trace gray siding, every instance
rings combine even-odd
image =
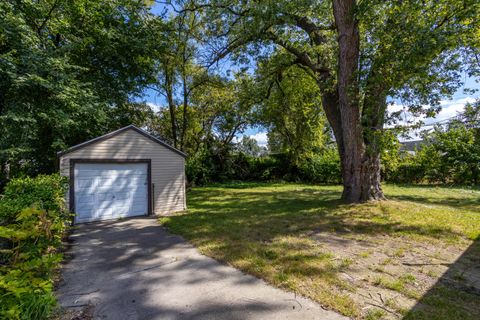
[[[117,159],[121,160],[130,159],[151,159],[151,178],[154,185],[153,196],[153,206],[154,214],[166,214],[177,211],[181,211],[186,209],[185,189],[185,159],[180,155],[132,130],[127,130],[114,136],[102,141],[91,144],[66,154],[60,157],[60,174],[68,177],[70,173],[70,159]]]

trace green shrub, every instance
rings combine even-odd
[[[252,169],[250,175],[250,180],[269,181],[280,180],[284,178],[288,166],[286,166],[285,160],[282,154],[277,154],[264,157],[256,158],[251,159]]]
[[[303,163],[299,166],[300,172],[300,176],[301,180],[310,182],[319,183],[341,183],[341,172],[340,159],[337,150],[333,148],[325,149],[321,154],[316,154],[302,162]]]
[[[260,157],[255,157],[242,153],[213,153],[203,152],[187,160],[186,171],[189,184],[194,185],[202,185],[214,182],[239,181],[276,181],[280,180],[293,181],[302,181],[318,183],[339,183],[341,179],[340,162],[338,154],[335,149],[331,148],[313,156],[303,160],[298,164],[294,164],[288,154],[284,153],[272,154],[268,156]]]
[[[185,172],[186,170],[186,174],[188,185],[203,185],[209,182],[211,178],[212,174],[212,167],[208,160],[209,160],[205,152],[198,152],[192,156],[187,158]]]
[[[388,182],[401,183],[419,183],[424,179],[424,174],[422,166],[418,164],[410,163],[401,163],[396,169],[396,170],[392,172],[388,178]]]
[[[46,319],[56,304],[53,292],[53,273],[63,257],[58,252],[69,221],[69,215],[65,212],[63,199],[66,189],[66,180],[57,175],[50,176],[40,176],[36,178],[25,178],[12,180],[7,185],[3,197],[0,201],[0,214],[4,219],[0,229],[0,241],[3,245],[0,255],[0,319]]]
[[[3,197],[0,202],[0,224],[7,223],[11,223],[15,220],[18,213],[24,208],[34,206],[50,211],[59,212],[64,212],[64,198],[67,185],[67,180],[56,173],[52,175],[40,175],[34,178],[29,177],[13,179],[5,186]]]
[[[187,180],[190,185],[204,185],[213,182],[240,181],[269,181],[273,180],[284,179],[290,168],[283,154],[273,155],[266,157],[256,157],[240,152],[235,153],[229,152],[217,152],[204,150],[187,159],[186,170]]]

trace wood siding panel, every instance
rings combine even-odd
[[[166,214],[177,211],[181,211],[186,209],[185,189],[185,159],[180,155],[132,130],[126,130],[126,131],[102,141],[88,145],[84,147],[61,156],[60,159],[60,174],[68,177],[70,172],[70,159],[115,159],[119,160],[132,159],[151,159],[152,183],[154,185],[153,196],[153,210],[154,214]]]

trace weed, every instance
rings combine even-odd
[[[371,254],[373,252],[369,251],[365,251],[361,252],[357,255],[363,258],[368,258]]]
[[[375,308],[372,308],[368,310],[366,316],[365,314],[365,319],[368,320],[378,320],[383,318],[386,314],[384,310],[379,309]]]

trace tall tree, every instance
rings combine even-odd
[[[152,38],[152,27],[156,24],[161,24],[162,19],[149,13],[149,8],[141,1],[116,0],[112,1],[80,0],[73,1],[55,0],[30,1],[26,0],[9,0],[0,2],[0,162],[4,168],[7,162],[12,170],[29,174],[54,171],[57,151],[105,132],[109,127],[107,116],[112,110],[127,103],[132,97],[141,92],[143,87],[154,80],[153,58],[150,54],[158,44],[158,38]]]
[[[199,48],[198,41],[199,34],[202,30],[202,22],[199,18],[197,12],[187,11],[183,11],[171,16],[168,22],[168,29],[165,35],[167,40],[166,44],[168,48],[165,52],[162,49],[158,59],[157,92],[163,96],[167,103],[169,111],[171,141],[174,146],[184,151],[187,131],[188,131],[190,102],[194,91],[208,81],[209,77],[205,68],[196,63]],[[184,1],[178,0],[176,5],[184,5]],[[183,112],[179,113],[175,110],[180,106]],[[172,4],[173,11],[177,7]]]
[[[440,98],[451,95],[459,85],[459,74],[463,66],[460,51],[468,45],[467,39],[478,30],[479,2],[474,0],[380,1],[332,0],[268,1],[202,0],[191,2],[184,10],[199,10],[203,12],[211,40],[213,62],[232,53],[234,57],[245,58],[249,56],[268,55],[272,46],[280,48],[290,55],[291,62],[299,65],[314,78],[321,93],[322,106],[333,130],[341,160],[344,191],[342,198],[349,202],[384,199],[380,181],[380,166],[381,136],[389,99],[400,98],[410,107],[412,112],[433,114],[439,107]],[[423,108],[427,104],[433,108]]]
[[[283,54],[273,56],[267,61],[262,62],[257,71],[256,86],[259,91],[259,121],[268,131],[268,144],[273,153],[281,152],[287,155],[291,165],[297,165],[304,159],[312,156],[314,152],[319,152],[326,144],[329,134],[325,116],[322,109],[321,96],[315,81],[310,77],[298,66],[289,64],[290,59]],[[285,57],[287,64],[283,64]]]
[[[249,87],[254,84],[250,77],[239,75],[233,79],[229,79],[218,77],[211,78],[192,92],[188,105],[190,121],[184,134],[183,150],[192,156],[203,149],[213,149],[220,153],[228,152],[232,148],[235,137],[246,129],[254,121],[253,111],[254,101],[250,95]],[[167,107],[161,109],[158,113],[158,117],[151,127],[152,133],[161,137],[173,144],[173,137],[171,123],[171,109]],[[175,119],[181,119],[184,109],[182,104],[176,104],[173,110]]]

